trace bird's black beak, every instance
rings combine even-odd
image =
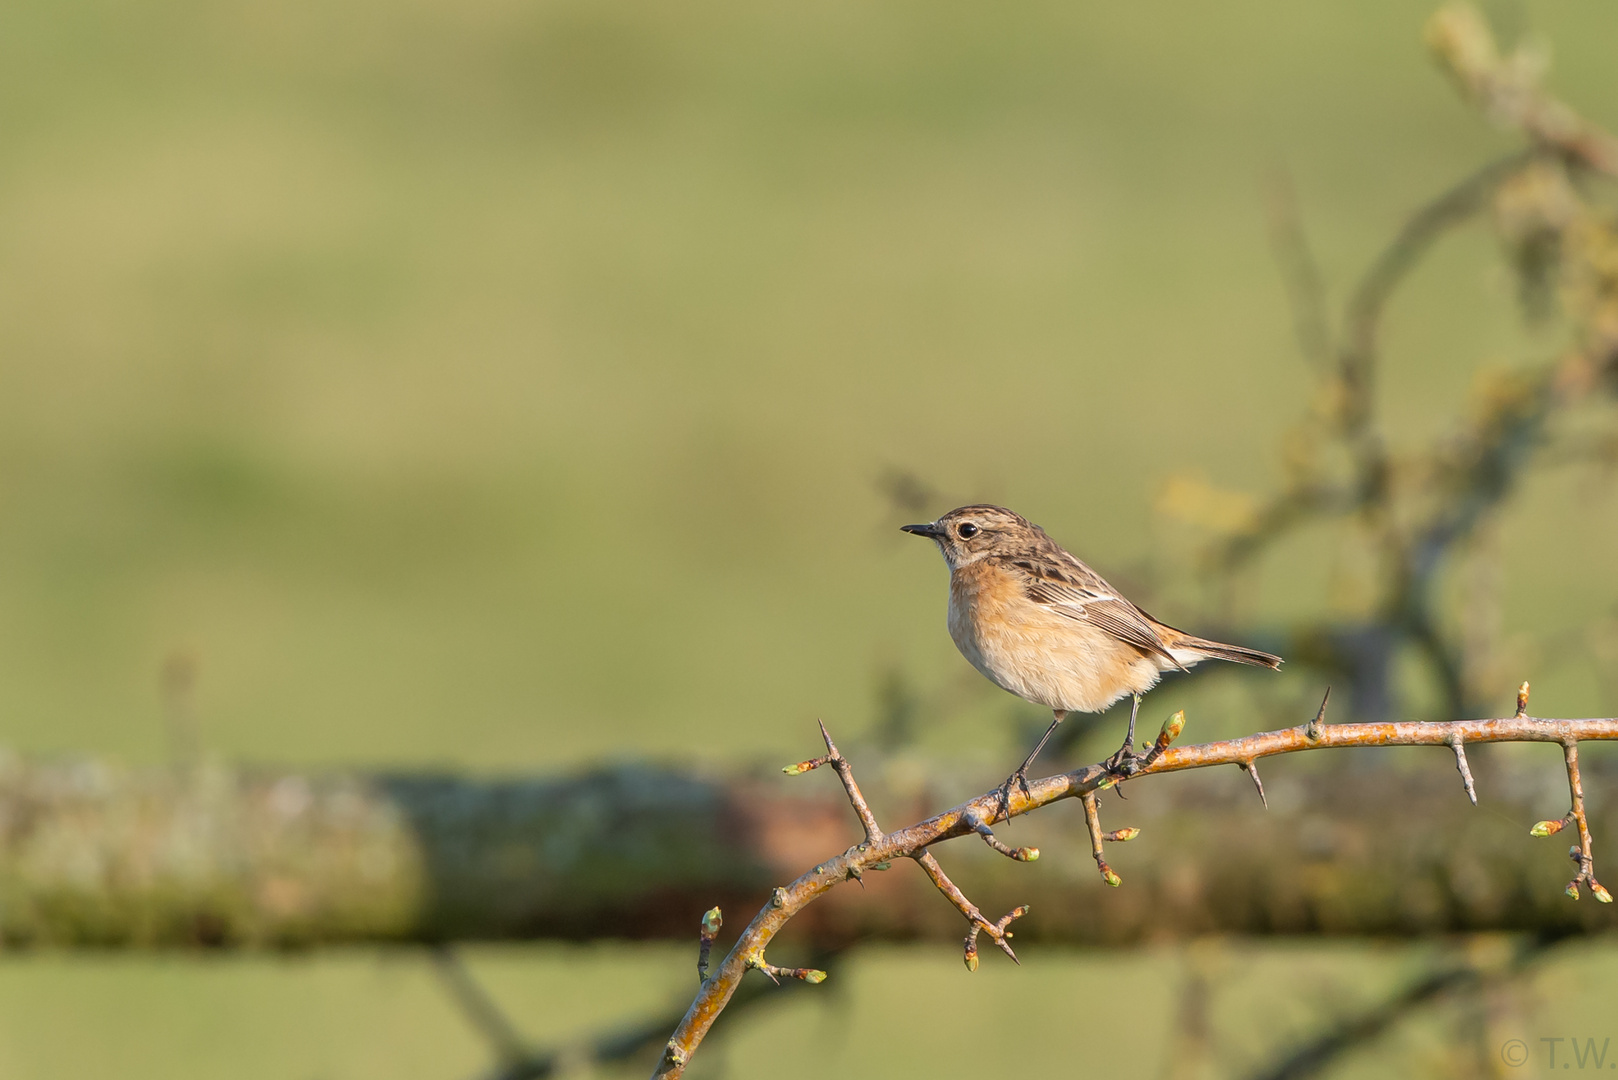
[[[902,526],[901,531],[915,535],[936,539],[944,535],[944,530],[934,523],[926,523],[924,524],[913,524]]]

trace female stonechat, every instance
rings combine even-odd
[[[1268,653],[1196,637],[1160,622],[1128,600],[1083,562],[1054,542],[1041,528],[1009,510],[990,504],[956,508],[931,523],[903,526],[903,531],[935,540],[951,572],[947,628],[958,649],[977,670],[1004,690],[1053,710],[1054,722],[1003,787],[1007,801],[1013,781],[1026,789],[1026,771],[1068,712],[1101,712],[1128,694],[1134,699],[1125,743],[1109,763],[1127,775],[1134,758],[1134,729],[1141,696],[1156,684],[1164,671],[1185,670],[1204,659],[1213,658],[1278,669],[1283,660]]]

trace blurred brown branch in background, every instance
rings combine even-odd
[[[717,904],[732,912],[757,909],[773,885],[851,841],[846,805],[826,792],[791,791],[743,772],[729,776],[629,766],[548,779],[478,780],[429,775],[301,774],[204,767],[200,781],[165,770],[125,771],[97,762],[38,764],[11,759],[0,774],[0,940],[13,947],[162,949],[307,947],[325,944],[684,938],[704,910]],[[1028,902],[1038,916],[1021,924],[1021,937],[1042,942],[1116,946],[1206,933],[1412,935],[1478,930],[1569,932],[1611,925],[1600,908],[1569,904],[1552,889],[1562,855],[1521,840],[1537,819],[1557,820],[1568,808],[1566,783],[1497,762],[1485,780],[1483,812],[1453,795],[1454,771],[1434,760],[1426,771],[1368,771],[1349,784],[1323,783],[1291,770],[1265,777],[1271,812],[1235,771],[1130,789],[1129,822],[1147,833],[1109,861],[1130,887],[1115,891],[1096,873],[1084,814],[1037,816],[1020,823],[1019,844],[1040,848],[1042,873],[1030,875],[983,844],[955,852],[951,875],[966,893],[1001,912]],[[960,940],[958,916],[925,898],[932,886],[919,874],[863,873],[864,890],[834,893],[794,922],[795,944],[817,952],[869,941]],[[867,773],[883,794],[877,812],[916,821],[964,785],[947,763],[876,757]],[[1588,819],[1596,838],[1618,835],[1617,775],[1598,761],[1583,764]]]
[[[630,1062],[658,1045],[683,1012],[683,1006],[598,1033],[574,1039],[562,1046],[534,1047],[520,1033],[512,1020],[478,981],[455,949],[437,945],[432,951],[435,969],[447,993],[490,1049],[497,1064],[480,1076],[480,1080],[539,1080],[555,1076],[570,1076],[593,1067]],[[761,983],[751,983],[730,1003],[733,1011],[780,998]],[[828,950],[815,953],[814,962],[834,970],[841,951]]]
[[[1567,939],[1545,934],[1506,944],[1504,950],[1472,949],[1458,959],[1446,960],[1370,1007],[1343,1016],[1272,1063],[1250,1073],[1252,1080],[1299,1080],[1320,1075],[1351,1051],[1360,1049],[1408,1021],[1422,1009],[1459,997],[1479,997],[1496,985],[1518,979],[1548,958],[1555,946]],[[1485,1038],[1477,1053],[1478,1076],[1493,1074],[1498,1042]]]

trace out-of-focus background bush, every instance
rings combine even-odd
[[[940,561],[894,526],[972,500],[1011,504],[1177,624],[1231,615],[1194,574],[1193,541],[1152,509],[1170,475],[1262,490],[1280,479],[1276,446],[1312,394],[1266,219],[1277,176],[1285,176],[1335,299],[1419,202],[1515,142],[1478,119],[1436,75],[1419,39],[1425,9],[1402,4],[714,5],[693,9],[498,0],[223,4],[16,0],[0,12],[0,740],[23,753],[91,752],[158,764],[182,741],[230,761],[553,773],[600,761],[662,758],[726,769],[807,756],[817,715],[853,740],[872,733],[898,685],[934,704],[912,719],[919,746],[993,771],[1012,764],[1038,712],[979,681],[947,641]],[[0,955],[0,1076],[354,1078],[471,1076],[487,1055],[415,956],[351,952],[282,958]],[[872,1075],[979,1075],[1025,1044],[1038,1061],[1125,1062],[1111,1036],[1172,1014],[1185,957],[1170,951],[1038,955],[967,979],[951,949],[863,952],[840,990],[752,1017],[715,1056],[736,1076],[820,1074],[792,1057],[819,1038],[839,1068]],[[1565,632],[1614,614],[1618,499],[1580,474],[1549,472],[1510,504],[1494,533],[1501,639],[1542,716],[1610,715],[1617,703],[1610,663]],[[1400,293],[1387,316],[1378,397],[1394,437],[1420,443],[1447,430],[1479,365],[1542,358],[1555,332],[1525,327],[1497,240],[1482,228],[1451,238]],[[473,958],[511,1011],[540,1042],[666,1002],[690,981],[692,945],[494,948]],[[1229,978],[1220,1029],[1240,1048],[1299,1020],[1286,1009],[1390,986],[1413,959],[1355,945],[1219,955]],[[1596,122],[1618,126],[1618,7],[1573,1],[1488,8],[1503,37],[1554,41],[1556,91]],[[1242,582],[1240,623],[1273,626],[1337,603],[1317,533],[1302,533]],[[1190,704],[1205,734],[1254,728],[1251,684],[1235,677],[1164,689],[1147,710]],[[1604,1035],[1614,960],[1608,947],[1562,969],[1571,1034]],[[958,1014],[926,1049],[888,1045],[881,1024],[916,1017],[943,984]]]

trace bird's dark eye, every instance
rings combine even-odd
[[[964,540],[970,539],[980,531],[979,527],[974,524],[967,522],[959,525],[956,531],[958,536]]]

